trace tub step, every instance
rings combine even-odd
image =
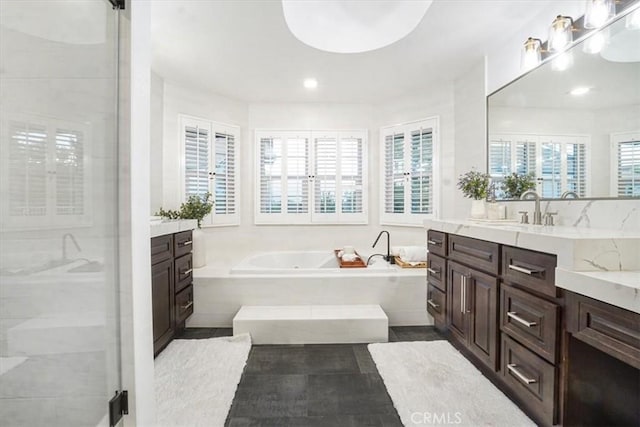
[[[388,342],[388,318],[379,305],[296,305],[294,306],[242,306],[233,320],[233,329],[234,335],[250,333],[253,344],[311,344]]]

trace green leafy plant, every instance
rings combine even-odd
[[[529,190],[535,189],[536,185],[535,180],[535,176],[532,174],[522,174],[512,173],[504,178],[502,187],[505,193],[505,197],[509,199],[519,199],[523,193]]]
[[[190,196],[185,203],[183,203],[178,211],[174,210],[165,210],[161,207],[156,215],[171,219],[196,219],[198,224],[198,228],[200,228],[202,219],[212,211],[213,203],[211,200],[211,193],[207,192],[204,196],[194,195]]]
[[[457,186],[463,193],[465,197],[480,200],[486,199],[489,190],[490,180],[490,176],[487,174],[472,170],[460,176],[458,182]]]

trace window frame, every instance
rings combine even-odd
[[[254,160],[255,170],[254,183],[255,187],[254,198],[255,207],[254,212],[254,224],[259,225],[319,225],[368,224],[368,130],[364,129],[344,130],[306,130],[254,129]],[[286,156],[288,149],[287,139],[307,138],[307,183],[307,212],[289,213],[285,202],[288,195],[284,180],[282,181],[281,208],[280,213],[261,213],[261,168],[262,164],[261,153],[261,140],[266,139],[277,139],[283,140],[283,156]],[[336,167],[338,171],[341,166],[340,161],[342,154],[340,147],[342,139],[353,138],[361,138],[362,180],[362,212],[354,213],[341,212],[343,188],[341,181],[343,176],[341,172],[337,174],[336,183],[336,213],[315,213],[316,202],[315,187],[315,179],[317,168],[315,151],[318,138],[335,138],[337,152]]]
[[[618,132],[610,134],[610,185],[611,197],[624,198],[632,198],[636,199],[638,197],[630,196],[622,196],[618,194],[619,176],[619,169],[618,148],[619,144],[640,141],[640,130],[634,130],[636,131],[622,132]]]
[[[183,204],[187,200],[186,187],[186,153],[185,128],[188,126],[199,126],[207,128],[209,133],[208,146],[208,176],[209,181],[208,190],[211,194],[214,202],[211,213],[203,218],[201,224],[201,228],[235,226],[240,225],[240,204],[241,202],[239,194],[240,184],[240,157],[241,129],[239,126],[217,122],[207,119],[195,116],[180,113],[178,119],[179,123],[178,136],[180,143],[181,162],[180,167],[180,197]],[[216,147],[216,134],[234,135],[234,168],[233,172],[234,192],[234,199],[235,213],[216,213],[215,198],[215,175],[211,174],[215,169]]]
[[[379,165],[380,169],[379,194],[380,200],[380,225],[386,225],[412,227],[423,227],[425,219],[434,219],[439,217],[441,200],[440,139],[440,120],[439,115],[388,126],[381,126],[379,134]],[[432,128],[432,195],[431,199],[432,213],[427,214],[411,212],[411,153],[412,131]],[[385,140],[387,135],[395,135],[403,133],[403,161],[405,181],[404,186],[404,213],[386,213],[386,190],[387,186],[386,177],[386,149]]]
[[[43,228],[50,228],[59,229],[71,227],[91,227],[93,223],[93,195],[92,188],[93,184],[92,163],[92,125],[87,122],[77,122],[46,116],[13,113],[1,122],[0,127],[3,133],[2,138],[9,142],[12,138],[11,131],[11,122],[19,122],[26,126],[33,125],[46,128],[45,167],[46,174],[45,191],[46,211],[45,215],[31,216],[11,216],[9,200],[1,204],[1,218],[0,230],[37,230]],[[83,180],[82,192],[83,200],[83,214],[67,215],[56,213],[57,199],[56,143],[58,130],[69,130],[80,132],[83,136],[82,152]],[[8,144],[6,155],[2,156],[2,181],[9,187],[11,178],[10,173],[10,148]]]

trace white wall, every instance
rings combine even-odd
[[[151,183],[150,196],[150,208],[151,214],[155,213],[158,207],[162,205],[163,189],[163,123],[164,97],[164,79],[154,72],[151,72],[151,82],[150,135],[150,179]]]

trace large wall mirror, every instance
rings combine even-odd
[[[564,197],[597,198],[615,198],[640,197],[640,28],[633,28],[628,14],[571,47],[562,58],[552,59],[501,89],[488,96],[488,130],[487,169],[496,185],[496,197],[502,199],[517,198],[516,179],[523,180],[529,175],[537,192],[544,198],[553,199]],[[603,38],[604,45],[598,53],[587,53],[595,38]],[[569,59],[568,63],[562,64],[557,61]]]

